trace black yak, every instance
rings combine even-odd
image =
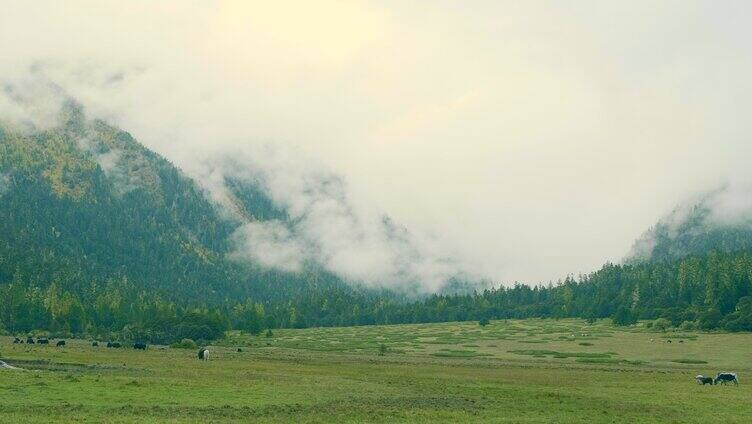
[[[695,377],[695,378],[698,383],[699,384],[704,385],[708,384],[713,385],[714,381],[712,377],[706,377],[702,375],[699,375]]]
[[[726,372],[720,372],[722,373],[718,373],[714,380],[715,385],[716,384],[724,384],[724,385],[732,381],[735,385],[739,385],[738,380],[736,373]]]

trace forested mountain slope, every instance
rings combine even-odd
[[[227,327],[233,319],[236,326],[293,325],[333,324],[342,319],[342,310],[304,315],[311,302],[335,304],[340,298],[353,307],[376,293],[348,286],[336,277],[312,265],[298,273],[286,273],[263,268],[248,261],[236,261],[228,258],[232,248],[231,234],[246,220],[285,219],[284,211],[276,207],[259,186],[228,179],[227,184],[237,218],[210,202],[203,191],[169,162],[140,145],[129,134],[99,121],[87,121],[76,103],[65,106],[63,124],[53,129],[29,131],[0,126],[0,325],[10,331],[50,329],[82,333],[88,331],[116,331],[126,326],[169,332],[184,314],[200,315],[197,326]]]
[[[630,325],[638,320],[664,318],[677,327],[709,329],[723,328],[732,331],[752,331],[752,251],[741,251],[734,253],[710,253],[677,260],[618,265],[609,263],[597,271],[576,279],[569,277],[559,283],[546,286],[531,286],[518,284],[510,288],[500,288],[470,295],[447,296],[435,295],[418,304],[404,306],[403,315],[419,316],[422,321],[548,317],[554,318],[579,317],[586,319],[613,318],[617,324]]]
[[[93,283],[103,284],[111,278],[131,280],[164,296],[187,299],[214,295],[235,288],[230,284],[231,272],[221,259],[221,255],[227,248],[226,239],[233,226],[216,218],[215,210],[191,182],[166,161],[139,145],[127,134],[99,122],[86,123],[75,108],[70,108],[70,120],[62,128],[30,134],[0,130],[0,167],[8,182],[0,210],[0,281],[18,278],[17,273],[43,287],[55,281],[65,282],[67,288],[82,292]]]
[[[437,321],[456,319],[551,317],[613,318],[618,324],[631,324],[640,319],[664,318],[677,327],[711,329],[722,328],[732,331],[752,331],[752,212],[752,192],[747,188],[726,186],[679,206],[636,241],[633,249],[623,264],[606,264],[599,270],[576,279],[570,276],[556,284],[533,286],[518,284],[511,288],[500,288],[473,295],[447,296],[435,295],[413,310],[421,313],[423,319]]]
[[[628,262],[661,261],[680,259],[687,256],[707,254],[712,251],[728,253],[752,249],[752,192],[747,188],[726,185],[676,207],[672,212],[643,234],[636,242],[627,259]]]

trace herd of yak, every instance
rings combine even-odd
[[[43,344],[45,345],[50,344],[50,340],[46,338],[40,337],[35,341],[33,337],[27,337],[25,344]],[[136,342],[133,346],[134,349],[146,350],[146,343]],[[118,348],[122,347],[122,344],[118,342],[108,342],[107,345],[108,348]],[[60,340],[56,342],[56,346],[60,347],[66,345],[66,340]],[[13,343],[16,344],[23,344],[25,340],[15,337]],[[91,345],[95,347],[99,345],[98,341],[94,341]]]
[[[28,337],[26,340],[27,345],[28,344],[49,344],[49,339],[45,338],[38,338],[36,343],[32,337]],[[14,345],[19,343],[23,344],[24,342],[23,340],[17,337],[13,340]],[[56,344],[56,346],[60,347],[61,346],[65,346],[66,343],[65,340],[59,340]]]
[[[50,340],[46,338],[40,337],[35,341],[33,337],[27,337],[25,342],[22,338],[15,337],[13,343],[16,344],[41,344],[46,345],[50,344]],[[203,347],[198,350],[198,360],[208,360],[209,352],[207,348]],[[133,349],[143,350],[147,350],[147,344],[142,342],[137,342],[133,344]],[[119,342],[111,342],[111,341],[106,344],[106,348],[121,348],[122,344]],[[65,340],[59,340],[55,345],[59,347],[67,345]],[[95,347],[99,346],[98,341],[93,341],[91,346]],[[241,349],[237,350],[241,352]]]
[[[704,385],[708,384],[711,385],[732,383],[736,385],[739,385],[737,374],[732,372],[720,372],[714,378],[701,375],[696,376],[695,379],[699,384]],[[27,344],[49,344],[50,340],[46,338],[39,338],[35,341],[32,337],[28,337],[25,342]],[[209,352],[207,348],[203,347],[198,350],[198,360],[208,360]],[[133,344],[133,349],[146,350],[147,346],[144,342],[137,342]],[[122,344],[118,342],[107,342],[107,348],[121,348]],[[56,342],[56,346],[60,347],[66,345],[65,340],[60,340]],[[22,339],[16,337],[13,342],[14,344],[25,343]],[[99,346],[98,341],[93,341],[92,346]],[[238,349],[239,352],[243,350]]]
[[[696,376],[695,379],[700,385],[704,385],[708,384],[711,385],[732,383],[736,385],[739,385],[737,374],[732,372],[719,372],[715,378],[701,375]]]

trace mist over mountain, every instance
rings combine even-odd
[[[169,163],[133,140],[128,134],[98,121],[86,121],[80,107],[72,103],[62,109],[66,116],[60,127],[43,130],[15,130],[7,125],[0,129],[0,166],[9,183],[2,204],[3,275],[10,280],[19,272],[30,275],[44,285],[60,280],[56,273],[75,273],[80,275],[69,283],[88,284],[90,279],[103,283],[111,278],[125,278],[154,289],[163,295],[188,299],[192,296],[214,298],[217,289],[232,290],[232,278],[220,256],[230,248],[226,240],[232,230],[232,224],[218,219],[214,208],[203,196],[201,190]]]
[[[402,2],[321,3],[224,1],[157,5],[144,1],[129,6],[128,13],[113,14],[121,5],[113,0],[61,2],[41,0],[5,8],[0,17],[0,85],[14,87],[11,99],[0,97],[0,109],[6,118],[54,127],[57,102],[47,93],[53,85],[86,107],[87,116],[129,131],[141,144],[171,161],[203,187],[214,165],[223,171],[233,160],[245,169],[249,157],[255,169],[289,176],[291,185],[267,182],[273,198],[303,194],[310,175],[334,174],[345,182],[348,202],[357,219],[341,218],[342,208],[332,206],[325,219],[337,219],[325,237],[299,228],[289,251],[312,240],[322,254],[316,259],[351,278],[421,274],[425,280],[443,280],[448,257],[459,268],[499,282],[548,281],[596,268],[605,260],[620,261],[637,236],[685,196],[732,179],[752,181],[745,158],[750,156],[750,92],[749,29],[738,6],[718,7],[697,3],[682,8],[673,3],[579,4],[484,2],[469,8],[459,3],[442,3],[424,7]],[[385,214],[408,229],[425,264],[411,269],[385,268],[399,262],[401,244],[383,243],[378,228]],[[286,239],[278,228],[254,229],[251,235]],[[351,252],[361,252],[362,269],[348,269]],[[379,244],[393,248],[384,256],[372,252]],[[367,228],[339,231],[347,221]],[[19,107],[18,97],[40,100]],[[342,233],[341,245],[329,242]]]
[[[721,318],[704,321],[709,329],[740,321],[731,316],[751,291],[743,271],[749,266],[749,190],[726,181],[750,182],[750,103],[748,25],[734,7],[588,3],[575,6],[538,3],[486,2],[469,8],[453,2],[426,6],[366,2],[317,4],[220,1],[160,5],[137,1],[123,14],[117,1],[81,2],[78,6],[45,0],[3,9],[0,21],[0,177],[0,313],[5,328],[16,331],[67,326],[74,332],[121,331],[132,326],[152,332],[151,338],[181,335],[175,328],[245,328],[409,322],[492,317],[563,316],[654,318],[680,306],[688,311],[680,320],[694,323],[702,314],[719,312]],[[724,187],[679,208],[639,239],[626,262],[618,264],[638,234],[681,199],[710,187]]]
[[[627,262],[662,261],[674,260],[694,255],[703,255],[713,251],[728,253],[752,249],[752,187],[739,184],[726,184],[717,189],[698,195],[682,203],[637,239],[627,258]]]
[[[676,324],[738,330],[750,328],[751,273],[748,190],[727,185],[677,209],[637,242],[632,259],[624,265],[609,264],[576,280],[569,275],[555,285],[496,287],[458,272],[454,262],[424,249],[411,232],[385,215],[365,223],[349,201],[345,181],[330,173],[285,173],[277,162],[268,168],[248,157],[214,157],[204,176],[194,179],[136,141],[127,133],[100,120],[88,120],[81,105],[69,100],[61,103],[56,126],[39,127],[29,121],[4,124],[0,129],[0,299],[0,323],[11,332],[47,329],[64,334],[117,334],[126,338],[165,342],[186,337],[207,340],[220,337],[228,327],[258,333],[262,328],[443,321],[517,317],[610,317],[626,325],[639,319],[666,317]]]
[[[83,108],[72,100],[60,104],[57,126],[38,127],[29,121],[0,124],[0,299],[0,327],[15,331],[43,328],[76,333],[118,331],[130,327],[147,339],[163,341],[184,335],[205,340],[221,334],[206,329],[224,328],[230,316],[236,327],[257,330],[263,326],[299,326],[356,323],[379,299],[382,306],[405,295],[424,295],[426,288],[418,279],[386,293],[380,290],[391,282],[384,277],[384,287],[371,280],[344,280],[333,273],[303,246],[284,257],[284,243],[297,243],[291,234],[305,230],[308,211],[298,212],[270,197],[263,182],[240,174],[223,176],[221,193],[209,191],[205,185],[199,185],[165,159],[142,146],[127,133],[98,120],[87,120]],[[287,239],[270,238],[269,227],[286,232]],[[383,228],[393,230],[387,219]],[[398,239],[396,231],[385,236]]]
[[[448,252],[434,249],[434,243],[409,231],[375,208],[354,202],[346,182],[341,176],[304,162],[300,157],[278,147],[266,145],[255,155],[246,151],[213,154],[194,164],[188,173],[172,169],[173,179],[180,179],[190,192],[190,198],[181,198],[188,209],[193,202],[202,211],[198,214],[212,223],[198,223],[188,233],[188,239],[209,243],[224,260],[252,263],[266,269],[297,273],[313,268],[324,270],[352,283],[375,288],[389,288],[404,293],[421,294],[441,290],[450,280],[467,274]],[[64,89],[42,75],[18,83],[5,85],[1,96],[4,128],[16,147],[15,157],[7,156],[2,187],[4,191],[15,160],[28,160],[17,152],[32,149],[23,145],[49,137],[64,137],[63,146],[71,156],[66,166],[76,168],[67,170],[57,163],[56,153],[45,146],[41,155],[52,156],[37,164],[38,171],[48,176],[56,195],[81,200],[89,200],[91,183],[66,184],[61,173],[75,175],[80,167],[93,173],[75,178],[97,177],[107,182],[110,195],[119,201],[145,195],[158,205],[166,202],[163,173],[172,166],[124,133],[98,119],[87,120],[82,106],[69,97]],[[206,231],[207,226],[218,232],[197,238],[195,231]],[[44,166],[61,168],[48,170]]]

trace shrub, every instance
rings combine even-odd
[[[479,320],[479,324],[481,327],[485,327],[485,326],[489,325],[490,321],[486,318],[483,318]]]
[[[730,315],[728,320],[724,323],[723,327],[728,331],[734,332],[745,331],[752,331],[752,315],[737,317],[735,314]]]
[[[708,330],[718,328],[721,322],[722,316],[719,310],[715,309],[710,309],[700,314],[698,322],[699,328],[704,330]]]
[[[724,320],[723,326],[726,330],[735,332],[738,331],[752,331],[752,297],[743,297],[738,302],[735,311],[727,316]]]
[[[612,319],[615,325],[622,326],[626,326],[636,324],[637,320],[634,314],[629,308],[625,306],[621,306],[613,315]]]
[[[184,338],[179,342],[175,342],[170,345],[173,348],[189,349],[193,349],[197,348],[197,344],[192,339],[188,338]]]
[[[383,356],[387,353],[388,349],[386,345],[382,343],[379,347],[379,353],[378,351],[379,356]]]
[[[668,319],[664,318],[657,318],[653,323],[653,327],[655,330],[664,332],[665,331],[671,326],[671,322]]]
[[[683,323],[682,321],[680,328],[685,331],[689,331],[696,330],[697,326],[695,322],[693,321],[684,321]]]
[[[664,309],[662,315],[661,313],[661,318],[667,319],[673,327],[678,327],[684,319],[685,312],[682,308],[674,307]]]

